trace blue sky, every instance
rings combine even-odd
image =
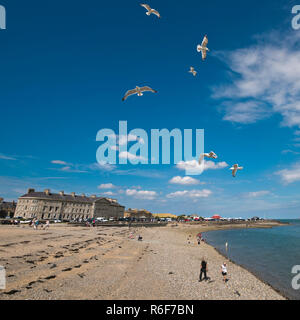
[[[247,5],[240,1],[196,1],[188,0],[183,3],[171,1],[149,1],[149,5],[161,13],[161,20],[152,14],[149,18],[138,1],[126,1],[102,2],[94,0],[80,1],[0,1],[7,11],[7,30],[0,30],[0,61],[1,65],[0,92],[1,123],[0,130],[0,196],[8,200],[16,199],[30,187],[60,191],[103,195],[115,198],[128,208],[145,208],[155,212],[169,212],[177,214],[199,214],[208,217],[216,213],[229,217],[244,217],[256,215],[278,218],[300,218],[300,101],[300,31],[291,29],[292,7],[298,3],[293,1],[253,1]],[[96,153],[99,144],[96,140],[96,133],[103,128],[111,128],[117,133],[120,119],[128,121],[128,130],[141,127],[148,132],[152,129],[205,129],[205,152],[215,151],[219,156],[202,175],[183,180],[186,172],[173,165],[131,165],[97,166]],[[146,93],[143,97],[130,97],[124,102],[120,101],[125,92],[137,85],[148,85],[158,90],[157,94]],[[205,62],[195,48],[208,34],[210,52]],[[233,179],[229,170],[234,163],[238,163],[245,168]],[[194,78],[188,71],[193,65],[199,73]]]

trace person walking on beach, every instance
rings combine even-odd
[[[44,225],[44,230],[49,229],[50,224],[49,221],[50,220],[47,220],[45,226]]]
[[[197,240],[199,246],[201,244],[202,234],[200,233],[197,234]]]
[[[224,262],[221,267],[224,284],[225,283],[228,281],[227,276],[227,267],[226,262]]]
[[[203,258],[202,258],[200,271],[199,282],[203,281],[202,280],[202,276],[204,273],[204,280],[208,280],[207,273],[208,270],[207,265],[207,261]]]

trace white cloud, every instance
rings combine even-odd
[[[259,197],[270,194],[270,191],[266,190],[260,190],[262,191],[258,191],[250,192],[246,194],[248,196],[246,197],[253,198]]]
[[[116,136],[118,139],[118,144],[119,146],[127,144],[127,142],[131,142],[136,141],[140,142],[142,144],[146,143],[144,142],[143,138],[137,136],[132,134],[127,134],[129,135],[122,135]]]
[[[291,153],[294,154],[300,154],[300,152],[298,152],[288,149],[284,150],[280,153],[285,154]]]
[[[0,154],[0,159],[7,160],[14,160],[12,161],[18,160],[16,158],[2,154]]]
[[[201,167],[198,162],[199,161],[193,160],[189,161],[181,161],[175,166],[180,170],[185,170],[191,172],[191,171],[196,172],[198,169],[200,173],[201,171]],[[211,169],[213,170],[226,168],[229,165],[225,162],[218,162],[208,161],[204,161],[204,170],[208,170]]]
[[[70,166],[64,166],[66,167],[61,167],[63,168],[59,169],[61,171],[73,173],[86,173],[87,171],[74,168],[73,168]]]
[[[213,170],[222,169],[228,167],[228,165],[225,161],[221,162],[205,161],[204,164],[204,170],[213,169]]]
[[[116,187],[111,183],[106,183],[108,184],[102,184],[98,186],[98,189],[112,189]]]
[[[177,191],[173,193],[168,194],[166,197],[169,198],[183,198],[181,197],[188,198],[196,199],[199,198],[205,198],[211,195],[212,193],[212,191],[207,189],[202,189],[204,190],[193,190],[189,191],[187,190],[181,191]]]
[[[141,190],[131,189],[127,189],[126,191],[126,195],[134,197],[138,199],[151,200],[155,199],[157,196],[157,192],[155,191]]]
[[[300,162],[298,163],[296,163],[293,165],[288,169],[284,169],[274,173],[280,176],[282,181],[285,184],[289,184],[298,181],[300,181]]]
[[[52,160],[51,163],[53,164],[66,165],[68,164],[64,161],[60,160]]]
[[[108,196],[113,196],[116,194],[110,191],[106,191],[108,192],[104,192],[103,195]]]
[[[63,171],[70,171],[71,169],[71,167],[70,166],[66,166],[60,169]]]
[[[183,177],[177,176],[175,176],[168,182],[172,184],[187,185],[195,185],[200,183],[200,181],[191,177],[187,176]]]
[[[130,153],[126,151],[124,151],[119,153],[119,158],[122,158],[132,160],[145,160],[147,159],[141,156],[138,156]]]
[[[248,102],[243,102],[234,104],[230,103],[225,103],[224,105],[226,108],[226,113],[223,119],[226,120],[233,122],[245,124],[252,123],[269,116],[269,111],[267,107],[262,103],[254,101],[246,101]]]
[[[100,163],[95,163],[88,165],[88,167],[87,168],[91,170],[95,170],[108,171],[112,171],[117,168],[116,167],[116,166],[112,164],[106,163],[104,161],[100,161]]]
[[[221,86],[214,88],[214,98],[229,99],[224,103],[225,111],[224,120],[241,123],[252,123],[276,113],[280,113],[283,119],[282,125],[290,127],[295,126],[300,127],[300,57],[298,47],[299,43],[299,39],[294,32],[290,35],[269,35],[269,37],[264,37],[265,42],[259,42],[255,45],[246,48],[238,49],[232,52],[225,52],[217,54],[229,67],[233,73],[229,73],[233,82],[229,85]]]

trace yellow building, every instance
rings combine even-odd
[[[127,218],[125,217],[144,220],[151,220],[152,218],[152,214],[148,210],[142,209],[133,209],[129,208],[126,212],[125,210],[124,217]]]
[[[151,214],[156,218],[161,218],[159,219],[164,218],[168,218],[177,219],[178,216],[170,213],[154,213],[156,214]]]

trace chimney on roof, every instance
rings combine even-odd
[[[76,195],[75,192],[72,192],[71,195],[73,197],[77,196]]]
[[[50,189],[45,189],[44,192],[47,196],[48,195],[50,194]]]
[[[59,194],[62,196],[64,196],[64,191],[60,191]]]
[[[29,188],[27,193],[29,194],[35,192],[35,189],[31,188]]]

